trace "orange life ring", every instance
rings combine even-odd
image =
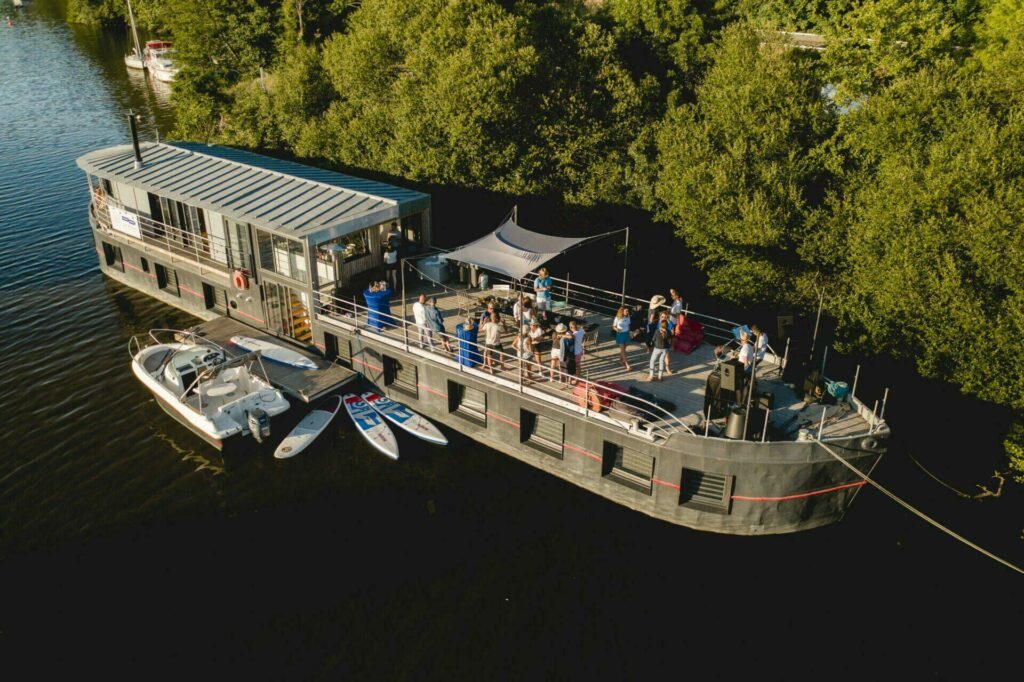
[[[238,270],[233,273],[232,280],[233,284],[235,288],[240,290],[244,290],[248,288],[248,283],[246,275],[243,271]]]

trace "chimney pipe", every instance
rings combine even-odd
[[[129,120],[133,144],[134,148],[135,162],[134,166],[136,170],[142,169],[143,161],[140,149],[137,126],[137,120],[138,116],[134,111],[130,109],[127,115]]]

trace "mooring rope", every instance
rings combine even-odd
[[[872,486],[897,503],[915,515],[942,531],[984,555],[1024,576],[1024,570],[988,551],[931,518],[901,499],[852,465],[819,439],[813,439],[827,452],[843,465]]]

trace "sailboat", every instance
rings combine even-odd
[[[128,68],[141,70],[146,68],[145,59],[139,40],[133,12],[130,0],[128,0],[127,5],[133,43],[133,52],[124,57],[125,63]]]

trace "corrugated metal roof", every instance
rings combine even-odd
[[[429,208],[429,195],[387,184],[222,146],[183,142],[169,143],[144,142],[140,144],[144,163],[141,169],[134,169],[134,153],[130,144],[90,152],[76,160],[78,166],[89,173],[195,206],[206,208],[236,219],[298,237],[308,237],[314,243]]]

